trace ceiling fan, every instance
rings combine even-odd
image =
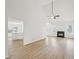
[[[53,0],[52,1],[52,17],[51,15],[50,19],[56,19],[56,18],[61,16],[59,15],[54,15],[54,8],[53,10],[54,6]]]

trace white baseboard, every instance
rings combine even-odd
[[[28,42],[29,43],[24,43],[24,45],[26,45],[39,41],[44,39],[46,38],[40,38],[40,39]]]

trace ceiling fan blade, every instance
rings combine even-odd
[[[55,17],[60,17],[60,15],[56,15]]]
[[[55,18],[60,17],[60,15],[56,15],[55,17],[54,15],[54,19],[57,19]]]

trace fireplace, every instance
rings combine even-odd
[[[57,37],[61,37],[64,38],[64,31],[57,31]]]

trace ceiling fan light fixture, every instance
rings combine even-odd
[[[51,16],[51,20],[52,19],[55,17]]]

